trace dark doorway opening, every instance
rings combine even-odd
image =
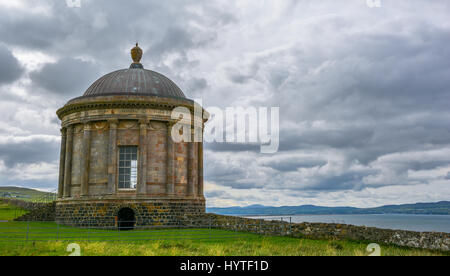
[[[130,208],[123,208],[119,210],[118,215],[118,226],[119,230],[133,230],[135,225],[135,215],[134,211]]]

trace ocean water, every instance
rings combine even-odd
[[[450,233],[450,215],[415,215],[393,214],[380,214],[378,215],[306,215],[280,216],[252,216],[247,218],[254,218],[270,220],[280,220],[289,221],[289,217],[293,223],[307,222],[334,223],[347,224],[360,226],[375,227],[385,229],[406,230],[422,232],[445,232]]]

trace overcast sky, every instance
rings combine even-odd
[[[366,0],[318,1],[285,0],[263,1],[216,1],[82,0],[79,8],[68,7],[64,0],[0,0],[0,184],[54,190],[57,186],[60,137],[60,123],[55,112],[70,99],[82,95],[92,82],[108,72],[128,67],[131,61],[129,51],[137,40],[144,50],[143,64],[147,68],[163,73],[177,83],[189,98],[202,99],[205,107],[254,106],[280,107],[280,151],[275,154],[260,154],[259,148],[243,145],[205,144],[205,190],[208,206],[222,206],[260,204],[277,206],[310,204],[331,206],[344,205],[363,207],[393,204],[450,200],[450,2],[446,0],[381,0],[381,7],[369,8]]]

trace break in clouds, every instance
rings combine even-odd
[[[54,112],[72,98],[82,95],[89,85],[103,74],[130,66],[129,50],[137,40],[144,50],[143,64],[146,68],[163,73],[176,82],[189,98],[202,100],[205,107],[279,107],[280,131],[278,153],[262,154],[259,145],[236,143],[205,143],[205,187],[209,206],[261,204],[270,205],[299,205],[303,204],[367,206],[396,203],[448,200],[450,196],[450,87],[450,6],[446,0],[426,2],[417,0],[380,1],[382,6],[370,8],[365,0],[331,1],[131,1],[81,0],[81,7],[68,7],[64,1],[0,1],[0,185],[14,185],[52,190],[57,186],[59,143],[59,122]]]

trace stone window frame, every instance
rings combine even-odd
[[[119,145],[117,149],[117,167],[118,171],[117,176],[117,186],[119,191],[136,191],[137,189],[139,174],[139,146],[135,145]],[[129,167],[122,167],[121,165],[121,161],[134,161],[134,158],[129,160],[125,159],[125,160],[121,159],[121,149],[125,149],[123,148],[132,148],[136,150],[136,168],[135,172],[136,176],[135,188],[131,187],[132,183],[130,178],[130,187],[128,188],[121,188],[121,176],[121,169],[126,169]],[[125,154],[134,154],[134,152],[130,153],[126,152]],[[130,169],[133,169],[134,167],[130,165]],[[130,172],[130,177],[131,179],[132,172]]]

